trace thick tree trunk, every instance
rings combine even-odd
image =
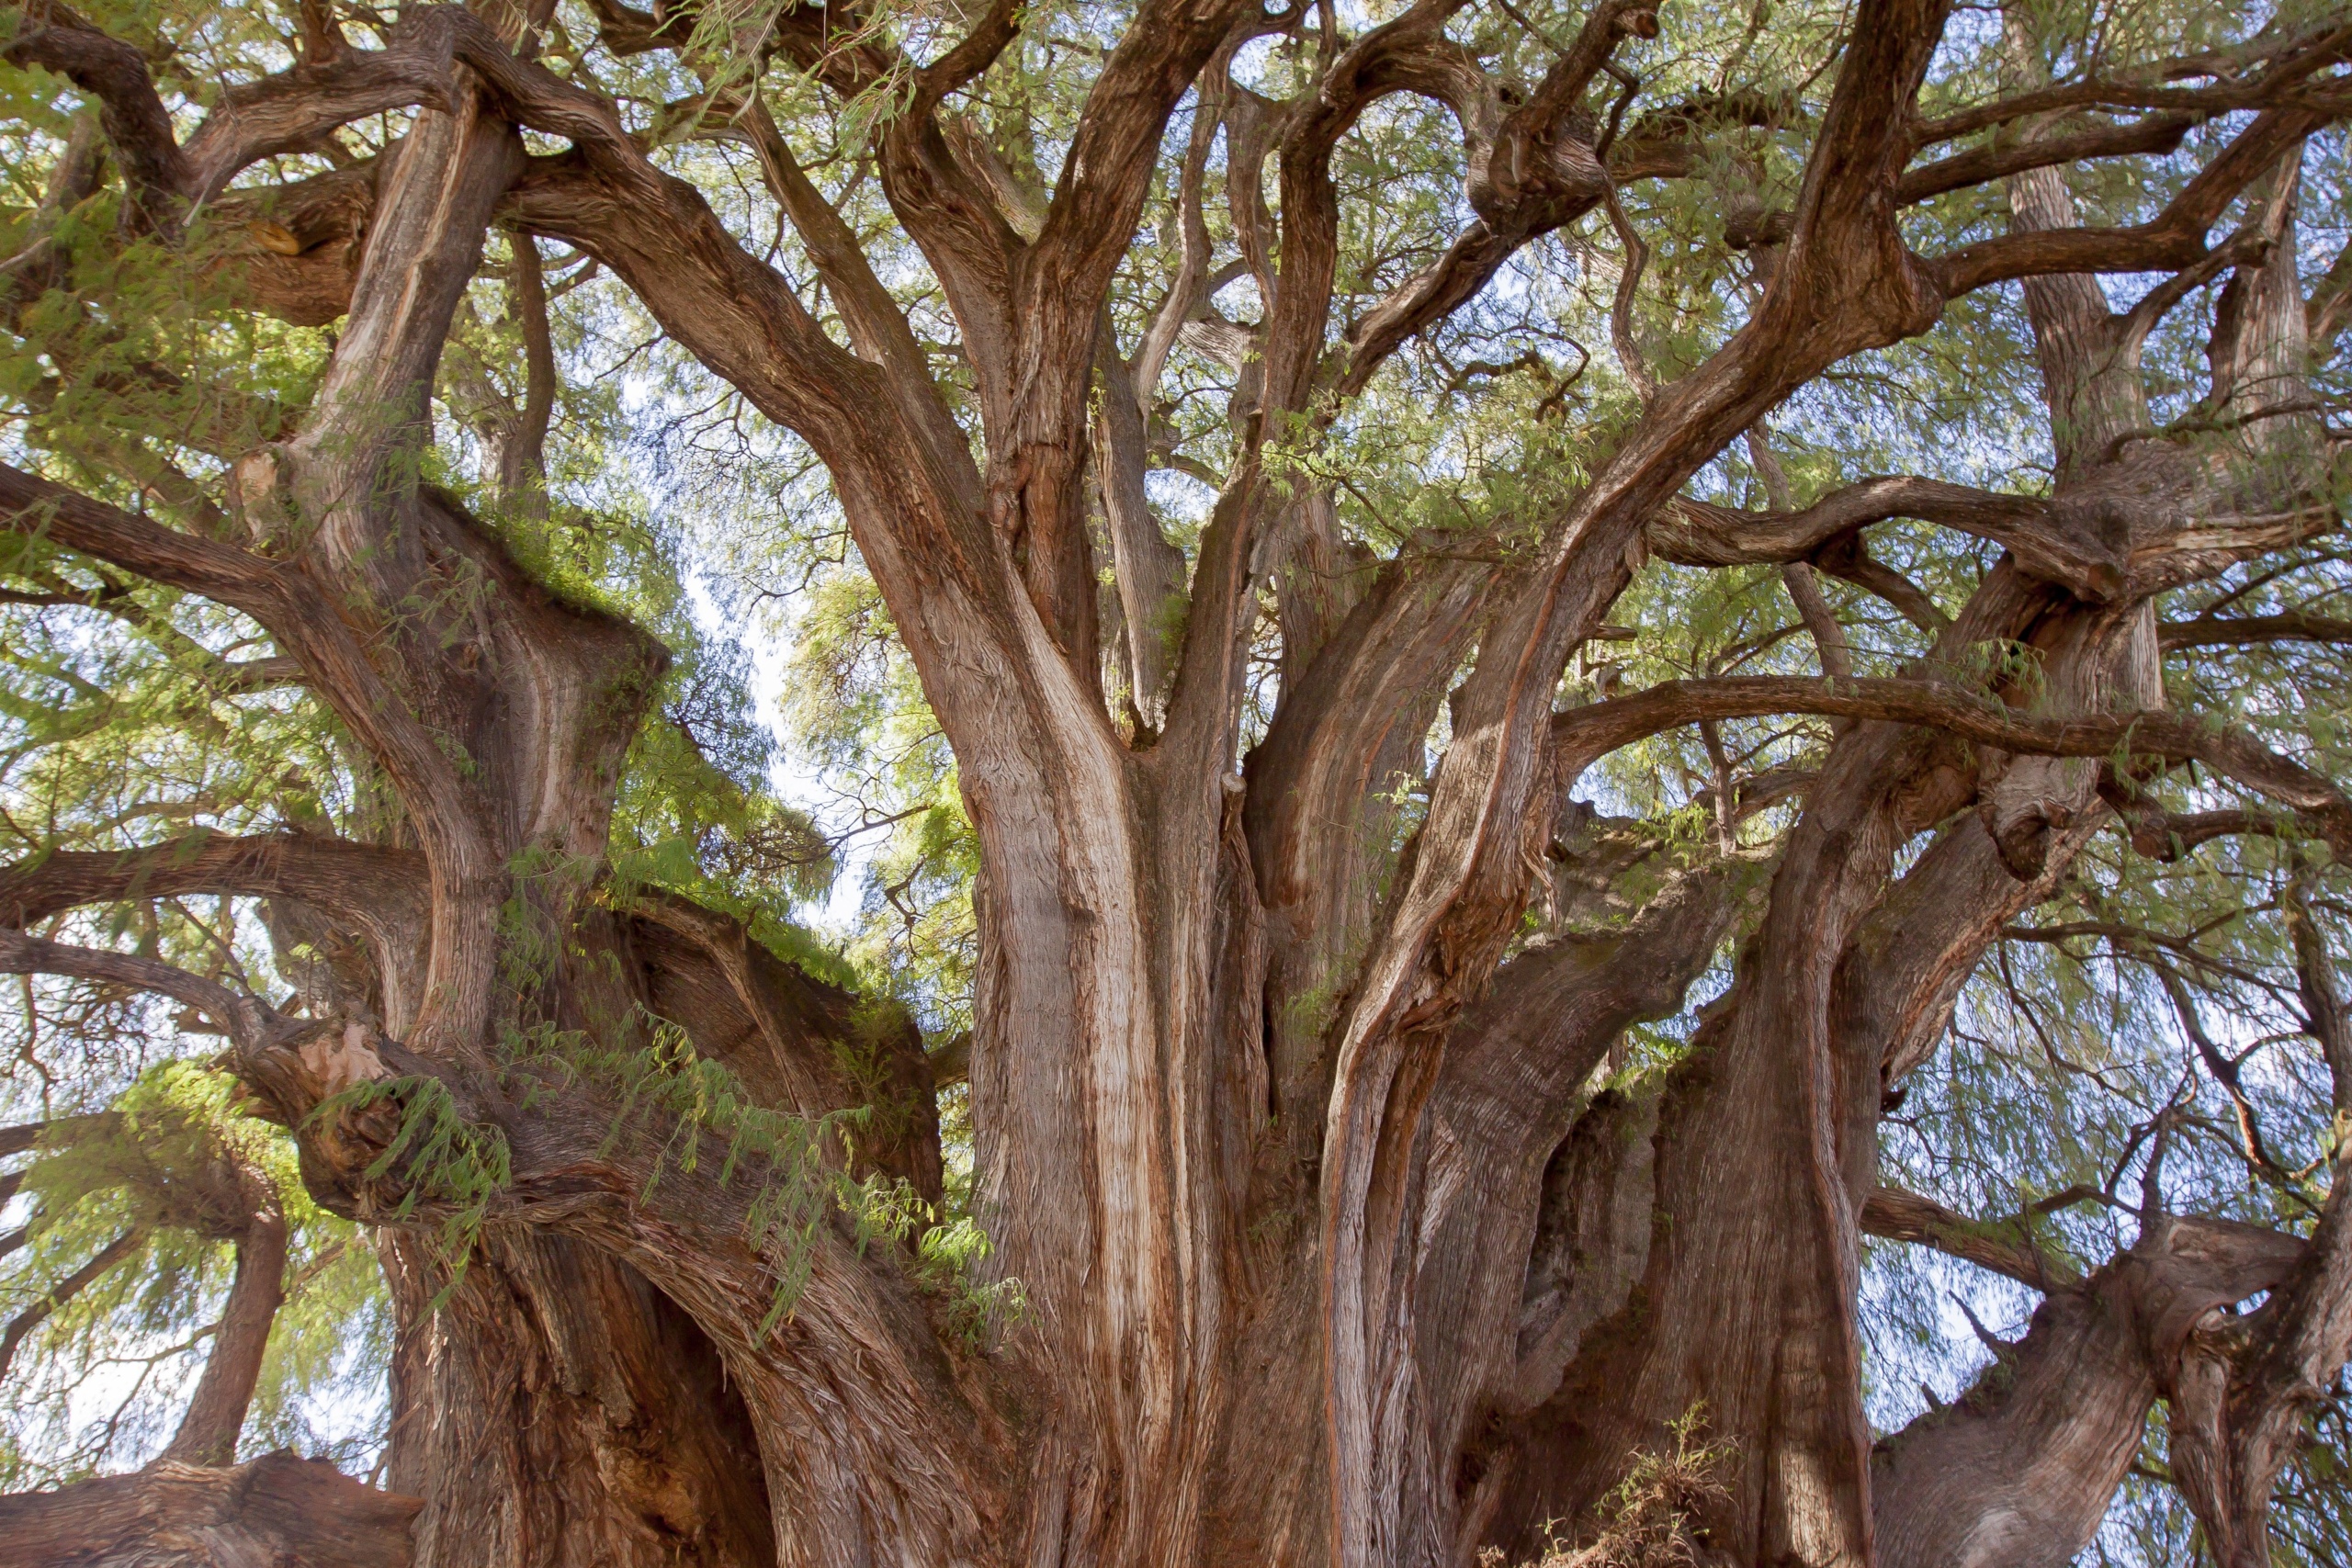
[[[1137,370],[1104,346],[1103,300],[1140,211],[1167,113],[1261,20],[1204,0],[1152,6],[1103,64],[1049,211],[933,112],[972,77],[962,48],[903,79],[807,24],[821,44],[803,62],[833,91],[898,92],[875,152],[892,203],[940,281],[974,377],[985,472],[923,350],[761,107],[739,131],[803,235],[854,346],[845,349],[607,105],[518,57],[469,14],[421,6],[397,35],[423,108],[369,177],[348,319],[298,433],[238,461],[232,497],[249,550],[3,475],[11,517],[253,616],[327,703],[399,804],[373,847],[269,835],[188,856],[90,857],[10,872],[0,953],[10,965],[153,987],[211,1013],[336,1211],[383,1227],[401,1337],[394,1355],[390,1496],[353,1500],[311,1471],[226,1462],[265,1338],[286,1236],[256,1222],[222,1333],[171,1461],[102,1485],[131,1523],[62,1495],[0,1505],[110,1562],[138,1534],[306,1557],[339,1523],[413,1514],[416,1568],[1450,1568],[1587,1531],[1630,1465],[1691,1432],[1720,1457],[1688,1530],[1737,1562],[2059,1561],[2082,1540],[2159,1389],[2207,1398],[2211,1492],[2245,1491],[2233,1392],[2254,1373],[2191,1333],[2211,1307],[2294,1280],[2291,1338],[2266,1354],[2256,1459],[2347,1321],[2328,1264],[2282,1274],[2277,1241],[2168,1221],[2152,1201],[2140,1245],[2086,1283],[2019,1266],[2050,1298],[2002,1376],[1874,1451],[1861,1409],[1855,1299],[1885,1098],[1948,1021],[1960,987],[2006,921],[2046,897],[2121,791],[2104,760],[2134,733],[2121,720],[2159,701],[2148,599],[2252,546],[2177,546],[2189,518],[2267,491],[2136,438],[2147,421],[2132,324],[2087,276],[2027,284],[2061,481],[2050,502],[1872,479],[1798,514],[1684,507],[1678,493],[1809,376],[1926,329],[1949,294],[2037,270],[2075,228],[2054,169],[2013,186],[2014,246],[1908,250],[1899,228],[1917,96],[1944,28],[1937,0],[1864,7],[1795,209],[1773,229],[1759,305],[1719,355],[1662,391],[1618,332],[1640,412],[1532,549],[1352,571],[1329,497],[1261,467],[1269,429],[1324,428],[1330,394],[1467,297],[1525,240],[1610,199],[1611,175],[1574,109],[1653,7],[1608,0],[1533,93],[1506,102],[1447,40],[1457,6],[1420,3],[1341,48],[1278,127],[1250,96],[1204,94],[1187,157],[1186,265]],[[969,1078],[976,1214],[995,1251],[979,1276],[944,1283],[858,1207],[880,1191],[911,1211],[942,1197],[931,1066],[910,1024],[808,979],[712,912],[599,879],[628,741],[643,717],[661,651],[639,632],[535,583],[493,531],[419,478],[450,319],[502,215],[610,266],[676,340],[820,455],[952,749],[980,845]],[[1782,682],[1860,721],[1837,731],[1794,827],[1770,860],[1738,849],[1724,776],[1711,852],[1670,861],[1566,799],[1628,703],[1561,710],[1570,653],[1599,631],[1648,539],[1702,562],[1790,563],[1792,590],[1831,676],[1845,672],[1805,557],[1883,592],[1939,639],[1904,681]],[[1170,337],[1200,302],[1199,170],[1218,118],[1251,177],[1277,136],[1283,150],[1280,267],[1258,181],[1238,196],[1265,318],[1237,327],[1240,450],[1186,589],[1143,483],[1148,397]],[[1364,321],[1326,375],[1338,218],[1331,151],[1387,84],[1409,81],[1455,108],[1479,230]],[[301,972],[311,1018],[20,929],[78,904],[159,886],[273,899],[272,925],[325,959]],[[2010,551],[1954,621],[1861,549],[1856,529],[1939,502]],[[2242,289],[2224,404],[2271,414],[2301,320],[2289,261]],[[1138,717],[1130,734],[1105,712],[1084,517],[1088,430],[1112,535]],[[1745,937],[1690,1051],[1671,1067],[1594,1083],[1623,1031],[1674,1010],[1733,931]],[[1237,756],[1246,650],[1270,580],[1283,636],[1282,704],[1261,744]],[[534,262],[519,261],[531,385],[504,483],[527,487],[552,394]],[[1441,703],[1451,725],[1425,820],[1407,844],[1389,796],[1415,779]],[[172,193],[214,188],[164,128],[141,179],[164,225]],[[955,1292],[1017,1283],[1027,1311],[973,1345]],[[413,1113],[500,1168],[473,1187],[414,1151]],[[1955,692],[1985,644],[2035,663],[2040,688]],[[2292,764],[2255,753],[2343,843],[2352,806]],[[2252,172],[2190,186],[2173,228],[2208,229]],[[2238,163],[2277,156],[2310,122],[2258,118]],[[1962,748],[1912,720],[1923,708],[2004,738]],[[395,1562],[393,1534],[344,1542],[351,1562]],[[570,151],[529,157],[517,126],[563,135]],[[992,11],[974,37],[1010,40],[1017,13]]]
[[[714,1348],[687,1317],[634,1270],[574,1241],[525,1232],[486,1240],[447,1303],[429,1310],[447,1280],[417,1238],[388,1237],[384,1253],[401,1325],[392,1361],[393,1421],[387,1484],[424,1500],[415,1526],[418,1563],[441,1568],[594,1568],[690,1564],[696,1568],[751,1568],[777,1561],[769,1503],[752,1424]]]

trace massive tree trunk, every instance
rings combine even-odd
[[[463,1565],[736,1564],[774,1561],[775,1538],[752,1425],[711,1343],[675,1305],[624,1263],[562,1237],[527,1234],[488,1239],[441,1310],[429,1310],[447,1278],[412,1238],[393,1238],[388,1264],[403,1327],[392,1367],[393,1427],[385,1484],[424,1502],[414,1525],[417,1561]]]
[[[2174,762],[2193,760],[2270,795],[2298,830],[2352,852],[2352,806],[2329,784],[2237,733],[2143,712],[2162,706],[2153,599],[2324,521],[2318,477],[2237,448],[2195,460],[2139,437],[2138,317],[2114,315],[2083,268],[2191,269],[2242,190],[2290,199],[2292,158],[2333,107],[2264,107],[2155,220],[2131,231],[2078,228],[2054,167],[2074,153],[1905,172],[1929,136],[1917,106],[1945,8],[1930,0],[1870,0],[1856,19],[1793,210],[1758,220],[1770,255],[1760,303],[1719,352],[1659,389],[1636,362],[1639,410],[1531,548],[1352,570],[1331,533],[1329,496],[1274,469],[1269,434],[1324,425],[1410,335],[1473,296],[1520,244],[1617,199],[1613,183],[1692,155],[1606,133],[1577,106],[1625,39],[1658,30],[1639,0],[1605,0],[1535,88],[1507,96],[1447,40],[1457,6],[1424,0],[1345,45],[1271,130],[1224,74],[1235,50],[1273,28],[1253,7],[1153,4],[1105,61],[1044,211],[941,102],[989,63],[1018,13],[922,68],[794,8],[779,25],[808,70],[843,97],[900,81],[911,105],[876,133],[890,199],[937,276],[963,338],[985,465],[839,217],[748,115],[763,171],[817,259],[852,347],[736,241],[691,186],[657,170],[609,105],[536,65],[469,13],[413,8],[383,50],[305,61],[266,132],[209,120],[188,144],[159,115],[141,66],[62,10],[14,48],[50,61],[105,103],[126,166],[165,226],[313,118],[421,103],[413,128],[371,172],[345,314],[323,383],[298,430],[237,455],[230,500],[241,538],[206,536],[0,472],[10,526],[243,611],[298,666],[399,803],[379,842],[289,835],[134,857],[53,857],[6,874],[0,964],[160,990],[211,1016],[322,1203],[381,1228],[401,1340],[393,1361],[388,1530],[417,1564],[1100,1564],[1440,1568],[1589,1529],[1634,1461],[1696,1420],[1720,1478],[1683,1529],[1724,1562],[2055,1562],[2094,1529],[2159,1392],[2215,1453],[2199,1507],[2254,1529],[2276,1469],[2278,1412],[2344,1360],[2342,1232],[2334,1198],[2311,1247],[2172,1217],[2152,1201],[2137,1245],[2087,1280],[2002,1255],[2049,1293],[1998,1387],[1874,1446],[1856,1325],[1863,1231],[1949,1241],[1950,1227],[1878,1190],[1884,1100],[1933,1049],[1962,985],[2001,928],[2045,899],[2111,808]],[[668,335],[808,443],[831,476],[953,752],[978,844],[978,971],[969,1058],[975,1218],[993,1251],[961,1279],[929,1270],[894,1213],[942,1197],[932,1066],[910,1022],[800,974],[707,908],[616,884],[601,862],[624,754],[663,664],[639,630],[535,581],[495,528],[423,479],[431,390],[459,298],[494,223],[579,247],[632,288]],[[1878,480],[1748,515],[1677,499],[1705,467],[1833,362],[1929,330],[1949,298],[2023,276],[2061,461],[2047,499],[1991,496],[1927,480]],[[1826,678],[1694,682],[1564,707],[1562,676],[1649,551],[1720,565],[1814,561],[1883,587],[1860,528],[1918,516],[1996,540],[2009,553],[1898,679],[1857,680],[1832,630],[1815,627]],[[1187,227],[1187,269],[1134,361],[1105,345],[1104,304],[1171,109],[1213,66],[1186,156],[1195,220],[1200,162],[1222,116],[1228,158],[1278,151],[1280,265],[1246,240],[1267,309],[1238,357],[1263,379],[1187,585],[1142,491],[1148,404],[1168,344],[1205,308]],[[1476,225],[1341,350],[1326,344],[1335,269],[1333,146],[1379,97],[1410,89],[1459,116]],[[1679,859],[1569,794],[1608,751],[1673,725],[1779,711],[1846,720],[1769,852],[1720,835]],[[300,1019],[153,960],[30,933],[44,914],[162,886],[263,899],[363,957]],[[171,1462],[130,1483],[159,1539],[227,1481],[260,1341],[223,1334]],[[2291,243],[2233,253],[2244,302],[2221,407],[2292,418],[2277,383],[2301,371]],[[1896,227],[1905,206],[1967,180],[2011,177],[2012,231],[1937,258],[1915,253]],[[1629,1082],[1596,1078],[1634,1023],[1670,1015],[1728,942],[1731,982],[1672,1067]],[[1114,717],[1100,680],[1095,564],[1084,523],[1091,460],[1119,577],[1134,713]],[[1241,752],[1247,652],[1263,592],[1284,631],[1282,702],[1261,743]],[[2261,1351],[2221,1346],[2202,1315],[2264,1289],[2285,1302]],[[1442,706],[1452,737],[1400,851],[1395,782],[1422,770]],[[238,1292],[274,1290],[271,1235],[241,1236]],[[119,1516],[39,1519],[110,1561]],[[973,1331],[969,1298],[1016,1282],[1024,1310]],[[1988,644],[2017,652],[1967,690],[1955,676]]]

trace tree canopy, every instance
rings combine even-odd
[[[56,1562],[235,1562],[237,1547],[369,1565],[747,1563],[2337,1563],[2352,1552],[2352,565],[2342,528],[2352,401],[2352,17],[2330,3],[1560,0],[413,4],[0,0],[0,1523]]]

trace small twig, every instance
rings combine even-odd
[[[1947,1292],[1948,1295],[1960,1309],[1976,1337],[1993,1352],[1996,1359],[2005,1359],[2014,1351],[2015,1347],[1994,1333],[1981,1321],[1965,1300],[1955,1292]]]

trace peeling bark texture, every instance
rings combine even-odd
[[[775,1561],[775,1545],[752,1424],[715,1349],[682,1313],[628,1267],[568,1240],[526,1235],[490,1245],[438,1314],[424,1311],[443,1281],[417,1247],[394,1239],[388,1260],[404,1327],[392,1366],[395,1408],[417,1414],[393,1432],[388,1486],[424,1499],[413,1530],[422,1561],[478,1565],[743,1564]]]
[[[2301,276],[2297,211],[2352,106],[2352,26],[2317,18],[2122,70],[2052,80],[2030,16],[1955,27],[1949,0],[1861,0],[1802,87],[1657,96],[1655,0],[1572,6],[1552,38],[1509,6],[1411,0],[1355,33],[1331,5],[1136,0],[1046,139],[994,85],[1064,44],[1010,2],[928,17],[922,60],[865,4],[761,8],[407,5],[394,19],[302,0],[286,65],[182,98],[168,58],[48,0],[0,1],[0,54],[69,83],[89,110],[0,274],[0,324],[28,341],[73,298],[91,203],[119,194],[107,245],[201,278],[239,311],[334,331],[315,386],[116,446],[50,387],[0,474],[6,604],[143,637],[205,694],[158,721],[200,731],[233,699],[299,707],[349,767],[334,808],[34,843],[0,870],[0,973],[169,1000],[222,1043],[243,1107],[284,1129],[318,1204],[368,1228],[397,1318],[384,1489],[238,1443],[288,1280],[289,1207],[249,1170],[201,1234],[237,1251],[224,1313],[177,1433],[148,1469],[0,1501],[10,1562],[205,1568],[1471,1568],[1623,1537],[1627,1475],[1691,1442],[1712,1456],[1657,1560],[1762,1568],[2017,1568],[2069,1562],[2097,1531],[2161,1399],[2178,1485],[2223,1568],[2267,1564],[2272,1490],[2352,1348],[2352,1157],[2334,1141],[2301,1176],[2248,1152],[2282,1229],[2167,1209],[2161,1165],[2187,1100],[2154,1107],[2106,1183],[1992,1222],[1899,1186],[1894,1115],[2027,921],[2092,896],[2100,833],[2151,860],[2244,836],[2277,860],[2239,913],[2276,920],[2314,1062],[2265,1079],[2333,1086],[2311,1127],[2352,1113],[2352,1040],[2324,878],[2352,862],[2352,810],[2326,733],[2289,755],[2267,713],[2198,703],[2190,660],[2352,645],[2352,623],[2219,595],[2335,531],[2343,472],[2313,390],[2352,284]],[[546,532],[564,511],[568,290],[594,271],[704,374],[814,457],[947,749],[976,848],[969,1033],[926,1043],[909,1008],[805,973],[730,897],[687,897],[618,854],[638,738],[663,718],[672,653],[550,565]],[[1808,387],[2022,299],[2053,465],[2032,493],[1787,458]],[[1883,1435],[1865,1412],[1864,1242],[1934,1248],[2040,1293],[2030,1327],[1959,1401]],[[1393,384],[1417,395],[1479,385],[1538,457],[1467,524],[1442,443],[1395,520],[1344,469]],[[1455,329],[1573,253],[1620,363],[1456,362]],[[1438,225],[1367,261],[1351,203],[1406,98],[1450,130]],[[1744,642],[1611,663],[1662,562],[1746,584]],[[252,911],[294,994],[130,938],[107,915],[203,897]],[[1722,218],[1708,321],[1650,338],[1663,211]],[[2152,332],[2211,298],[2211,376],[2188,415],[2142,371]],[[2126,1168],[2144,1173],[2133,1241],[2103,1261],[2065,1256],[2030,1223],[2079,1199],[2121,1214]],[[444,355],[496,298],[520,377],[463,409]],[[718,141],[778,231],[739,236],[673,150]],[[88,358],[38,376],[186,391],[87,308]],[[693,95],[664,106],[600,96],[588,54],[657,55]],[[2088,171],[2159,159],[2136,224],[2087,220]],[[1636,819],[1604,760],[1696,727]],[[175,595],[234,611],[254,658],[175,630]],[[2117,961],[2226,969],[2186,936],[2125,931]],[[1217,384],[1216,473],[1170,434],[1200,388]],[[469,491],[432,428],[441,407],[486,456]],[[1939,62],[1964,45],[1998,84],[1963,102]],[[1159,487],[1174,472],[1216,496],[1188,520]],[[968,1220],[988,1249],[945,1261],[933,1241]],[[355,154],[339,136],[369,118],[406,128]],[[8,1329],[6,1363],[78,1275]],[[2157,280],[2120,310],[2101,275]]]
[[[173,1568],[240,1568],[260,1562],[293,1568],[405,1568],[414,1561],[409,1531],[420,1500],[364,1486],[324,1463],[277,1452],[230,1469],[206,1469],[165,1461],[134,1474],[99,1479],[51,1492],[0,1497],[0,1529],[6,1530],[12,1560],[34,1568],[131,1568],[135,1564],[169,1564]]]
[[[1891,1563],[2009,1562],[2056,1567],[2087,1546],[2122,1475],[2137,1455],[2160,1382],[2191,1325],[2217,1306],[2277,1286],[2301,1258],[2301,1246],[2251,1227],[2159,1217],[2134,1247],[2086,1280],[2051,1291],[2020,1340],[2005,1349],[1962,1399],[1880,1443],[1872,1460],[1880,1495],[1876,1517],[1881,1561]]]

